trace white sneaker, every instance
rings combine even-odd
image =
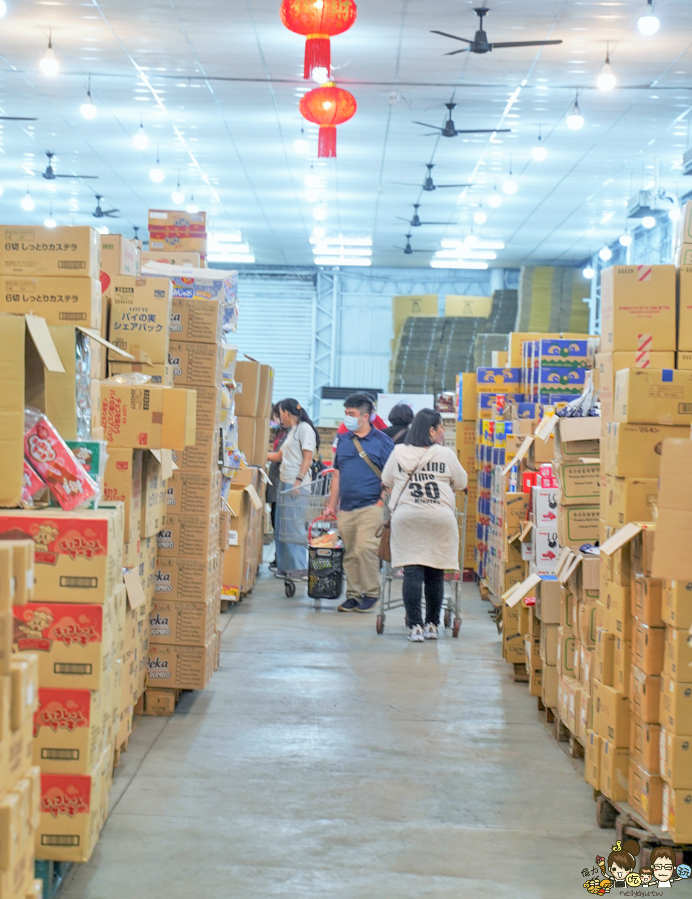
[[[424,640],[438,640],[438,628],[432,623],[427,623],[425,627],[424,636]]]
[[[414,642],[424,642],[425,637],[423,629],[420,625],[416,625],[410,629],[408,637],[409,641]]]

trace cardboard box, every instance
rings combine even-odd
[[[101,235],[101,281],[104,291],[107,292],[114,277],[119,276],[137,277],[139,273],[139,265],[137,249],[135,242],[120,235],[107,234],[109,235]]]
[[[477,388],[477,393],[518,393],[521,385],[521,368],[501,368],[481,367],[476,370]]]
[[[41,766],[43,773],[68,773],[89,774],[99,760],[104,749],[104,737],[109,698],[103,690],[67,689],[41,687],[38,691],[38,708],[34,715],[33,759],[35,764]]]
[[[268,420],[271,416],[273,391],[274,385],[274,370],[270,365],[262,364],[260,367],[260,375],[258,397],[258,416]]]
[[[630,757],[629,766],[629,782],[628,801],[633,807],[644,819],[648,823],[652,825],[660,825],[662,820],[662,804],[663,782],[659,774],[649,772]]]
[[[455,447],[459,461],[463,468],[468,472],[472,472],[475,467],[476,435],[475,426],[475,421],[458,421],[456,424],[456,434]]]
[[[658,352],[676,350],[676,271],[673,265],[645,265],[641,266],[615,266],[603,271],[601,277],[601,352],[636,351]]]
[[[142,373],[149,376],[151,384],[160,386],[173,387],[173,368],[167,364],[158,364],[115,362],[110,362],[108,365],[110,377],[120,374]]]
[[[614,647],[613,687],[620,693],[628,696],[630,692],[631,658],[631,650],[632,646],[631,641],[616,637]]]
[[[661,461],[661,447],[664,440],[671,438],[689,438],[689,428],[651,424],[645,425],[612,422],[607,424],[607,428],[601,442],[601,466],[603,473],[620,477],[633,478],[658,478]]]
[[[178,644],[190,646],[206,646],[213,637],[216,621],[216,596],[211,596],[206,603],[178,601],[156,600],[149,614],[150,628],[150,639],[159,644]]]
[[[654,423],[664,425],[689,425],[692,421],[692,371],[648,369],[625,369],[617,373],[614,406],[614,417],[616,421],[632,423]]]
[[[150,642],[148,656],[147,686],[157,688],[165,687],[171,689],[204,689],[208,684],[213,673],[214,647],[213,640],[205,646],[192,646],[155,643]]]
[[[112,446],[139,448],[176,449],[195,444],[196,394],[194,390],[161,387],[153,385],[134,387],[117,385],[110,382],[102,382],[100,391],[101,421],[105,438]]]
[[[235,381],[237,385],[234,395],[236,406],[236,415],[244,417],[256,417],[258,413],[260,394],[261,368],[260,363],[249,360],[243,360],[236,363]]]
[[[149,210],[148,231],[163,231],[167,233],[188,235],[199,234],[206,234],[207,228],[207,212],[190,213],[176,210]]]
[[[224,307],[218,300],[175,297],[172,302],[170,325],[170,331],[171,339],[176,342],[186,342],[220,344],[223,338],[223,325]]]
[[[109,338],[112,344],[134,356],[136,362],[161,365],[168,362],[169,332],[172,298],[172,284],[166,279],[152,279],[115,276],[111,283],[112,300],[110,306]],[[123,361],[114,351],[109,349],[109,361]]]
[[[557,570],[561,549],[558,536],[557,529],[538,529],[534,528],[532,532],[533,538],[533,544],[534,558],[536,569],[536,573],[542,577],[547,576],[553,576]]]
[[[558,512],[558,539],[561,547],[567,546],[577,548],[588,543],[595,543],[599,540],[600,526],[600,514],[598,505],[578,505],[566,506],[560,505]]]
[[[663,623],[675,628],[688,629],[692,626],[692,581],[685,581],[665,580],[662,595],[662,604],[661,617]]]
[[[682,789],[691,790],[692,772],[692,742],[687,736],[679,736],[659,727],[658,749],[660,756],[660,771],[664,781],[674,790]]]
[[[169,363],[173,369],[175,387],[214,387],[221,386],[223,357],[223,348],[215,344],[182,342],[175,341],[170,343],[169,358]],[[238,405],[236,399],[236,415]]]
[[[219,470],[220,436],[220,430],[203,431],[198,429],[196,433],[196,442],[194,446],[188,446],[181,452],[176,450],[172,450],[172,461],[183,471],[189,471],[210,472]]]
[[[89,510],[66,513],[61,510],[49,508],[38,510],[0,510],[0,539],[31,539],[35,545],[35,561],[33,591],[33,601],[92,603],[104,603],[113,593],[121,578],[123,530],[123,510],[119,507],[113,509]]]
[[[596,604],[589,604],[579,601],[577,608],[577,615],[579,642],[586,647],[594,647],[596,642],[597,633],[596,626]]]
[[[657,537],[654,547],[652,567],[654,575],[677,580],[692,580],[692,470],[692,443],[687,437],[679,440],[666,440],[663,445],[658,506]]]
[[[108,502],[122,502],[124,510],[124,542],[128,544],[136,544],[140,536],[142,495],[142,451],[138,450],[109,447],[105,473],[101,487],[103,499]]]
[[[686,789],[680,790],[674,790],[664,783],[663,799],[662,828],[666,829],[671,839],[677,843],[689,843],[692,839],[692,791]]]
[[[546,578],[539,581],[535,589],[535,612],[536,616],[544,625],[561,624],[561,607],[562,593],[560,585],[555,579]]]
[[[661,680],[660,725],[668,731],[679,736],[692,736],[692,684],[683,682],[679,683],[664,673]]]
[[[595,663],[595,675],[601,683],[609,686],[613,686],[614,680],[614,661],[615,639],[614,635],[601,628],[598,628],[596,634],[594,659]]]
[[[563,506],[582,505],[598,505],[600,498],[600,464],[586,464],[577,461],[573,462],[554,463],[553,468],[557,476],[560,486],[560,501]]]
[[[251,464],[254,456],[257,421],[255,418],[239,416],[237,420],[238,434],[238,448],[245,458],[247,464]]]
[[[676,354],[675,367],[680,370],[692,370],[692,352],[687,351],[685,352],[679,352]]]
[[[626,801],[628,797],[629,786],[628,779],[629,759],[627,747],[617,747],[603,738],[601,746],[600,790],[607,798],[613,801]]]
[[[588,731],[585,742],[585,780],[589,784],[596,790],[600,790],[601,748],[602,738],[593,731]]]
[[[64,226],[51,229],[37,226],[1,226],[0,231],[0,274],[6,276],[20,275],[33,277],[46,276],[87,277],[100,280],[100,235],[94,228]]]
[[[477,418],[477,384],[475,372],[464,372],[457,375],[457,391],[458,395],[457,416],[458,421],[475,421]]]
[[[633,638],[633,664],[644,673],[654,675],[660,674],[663,668],[664,656],[665,628],[651,627],[636,619],[634,619],[632,628]]]
[[[169,473],[168,461],[165,453],[155,455],[153,452],[145,452],[143,456],[142,467],[141,531],[139,535],[143,538],[154,537],[166,524],[167,510],[166,478]]]
[[[170,557],[180,558],[185,557],[206,560],[218,550],[218,515],[211,517],[207,514],[198,516],[192,515],[168,515],[165,528],[157,535],[158,556],[163,558]]]
[[[629,352],[605,353],[596,354],[595,385],[599,391],[601,406],[601,419],[605,422],[613,420],[615,387],[615,373],[621,369],[637,367],[650,367],[658,369],[681,368],[676,363],[675,354],[671,352],[660,352],[643,353],[631,351]]]
[[[167,482],[167,502],[168,512],[181,515],[197,514],[203,510],[216,511],[220,504],[221,475],[219,471],[210,473],[203,472],[175,471],[172,476]]]
[[[99,280],[88,277],[53,277],[47,278],[9,277],[0,277],[0,312],[15,314],[36,314],[45,319],[50,326],[79,325],[100,330],[102,318],[101,285]]]
[[[679,682],[692,683],[692,647],[688,642],[689,631],[667,627],[665,630],[664,663],[663,669],[666,675]]]
[[[195,269],[200,267],[200,254],[197,252],[186,251],[176,252],[169,252],[165,251],[154,252],[146,251],[141,253],[141,264],[143,268],[148,262],[155,262],[163,264]]]
[[[558,625],[548,625],[541,623],[540,648],[540,656],[545,665],[553,666],[557,666],[558,638]]]
[[[221,388],[199,387],[195,388],[197,396],[196,429],[209,431],[217,429],[220,425],[221,420],[222,400],[222,395],[224,392]]]
[[[557,666],[559,676],[570,679],[574,679],[577,677],[578,665],[578,656],[575,637],[571,630],[559,626],[557,636]],[[574,718],[574,698],[572,698],[572,715]],[[570,729],[574,732],[575,726]]]
[[[158,599],[168,601],[203,602],[215,595],[220,584],[220,573],[218,569],[218,557],[215,553],[211,558],[204,560],[168,557],[157,558],[155,576],[155,594]]]
[[[640,574],[635,574],[632,579],[632,614],[640,621],[652,627],[657,628],[663,627],[663,622],[661,617],[662,601],[662,581],[646,577]]]
[[[554,435],[555,458],[561,462],[577,462],[584,457],[598,457],[600,441],[600,423],[594,416],[584,418],[563,418],[559,419]]]
[[[629,719],[630,715],[629,698],[625,695],[617,691],[614,687],[602,684],[599,680],[593,680],[592,685],[592,695],[594,706],[594,730],[614,747],[627,747],[629,743]]]
[[[689,352],[692,351],[692,267],[688,265],[682,265],[678,271],[678,333],[677,346],[678,350]]]
[[[206,236],[202,237],[185,237],[172,234],[165,237],[160,232],[153,234],[150,233],[149,245],[150,251],[157,252],[194,252],[198,253],[202,256],[206,257],[208,250],[208,245]]]
[[[113,656],[115,620],[114,603],[112,597],[107,603],[96,605],[36,602],[14,607],[14,651],[38,653],[41,686],[49,687],[100,690],[106,681]]]
[[[660,771],[660,741],[661,729],[658,724],[649,724],[641,720],[633,713],[631,717],[630,738],[630,757],[648,771]]]
[[[549,665],[544,665],[543,669],[542,684],[542,700],[546,708],[556,708],[557,704],[558,676],[557,667]]]
[[[629,521],[648,521],[653,520],[658,494],[658,478],[622,478],[604,474],[601,478],[600,509],[602,518],[611,528],[620,528]]]

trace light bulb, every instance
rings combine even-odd
[[[329,80],[329,71],[326,67],[318,66],[312,69],[312,80],[320,84],[323,84]]]
[[[313,4],[316,9],[322,9],[324,5],[324,0],[314,0],[314,4]]]
[[[315,174],[311,173],[306,175],[304,179],[304,183],[307,188],[313,189],[317,189],[320,185],[320,177]]]
[[[55,219],[50,216],[44,220],[44,226],[49,229],[54,229],[57,225],[57,223]]]
[[[476,224],[482,225],[487,222],[487,215],[484,211],[478,210],[473,214],[473,219]]]
[[[319,200],[319,190],[306,190],[304,195],[307,202],[315,202]]]
[[[5,1],[6,0],[0,0],[0,18],[1,18],[6,14],[7,10],[7,5]]]
[[[81,116],[88,120],[93,120],[97,115],[97,108],[93,102],[90,90],[90,88],[87,93],[87,97],[84,103],[80,107]]]
[[[611,66],[608,51],[605,63],[597,79],[597,85],[599,89],[606,92],[612,90],[616,85],[617,81]]]
[[[164,171],[160,167],[156,166],[150,170],[150,176],[151,180],[155,183],[160,183],[164,181],[165,175]]]
[[[26,195],[22,198],[21,203],[22,208],[26,211],[30,212],[35,208],[35,204],[28,190],[27,191]]]
[[[174,204],[179,205],[184,202],[185,196],[178,185],[178,188],[171,193],[171,199]]]
[[[192,195],[190,202],[186,207],[186,211],[190,214],[195,214],[199,212],[199,208],[194,201],[194,197]]]
[[[300,155],[306,155],[309,149],[309,145],[307,140],[303,138],[299,138],[294,141],[294,147],[296,152]]]
[[[502,188],[504,192],[508,195],[512,195],[516,193],[518,189],[518,183],[511,177],[503,183]]]
[[[681,211],[679,207],[674,207],[669,211],[668,215],[671,221],[676,222],[680,220],[681,216]]]
[[[59,68],[59,64],[54,52],[52,46],[49,46],[40,62],[40,70],[46,75],[52,77],[58,74]]]
[[[647,9],[645,13],[638,19],[638,29],[644,36],[651,36],[657,33],[660,26],[660,22],[654,11],[653,0],[648,0]]]
[[[652,216],[644,216],[641,221],[642,226],[647,229],[653,229],[656,225],[656,219]]]
[[[324,221],[327,217],[327,209],[323,206],[317,206],[313,211],[314,218],[318,221]]]
[[[136,148],[142,150],[146,150],[149,144],[149,140],[147,135],[143,127],[143,123],[141,123],[140,128],[136,133],[133,138],[133,142]]]
[[[4,192],[4,190],[1,185],[0,188],[0,196],[2,196]]]
[[[584,268],[582,274],[585,279],[590,280],[594,277],[595,273],[594,269],[590,266],[586,266],[588,267]]]
[[[320,240],[325,236],[325,229],[317,225],[312,231],[312,235],[315,239]]]
[[[581,129],[584,125],[584,119],[580,111],[578,100],[575,101],[572,111],[567,118],[567,125],[570,130],[576,131]]]
[[[604,261],[609,261],[612,257],[612,253],[608,246],[604,246],[599,252],[599,257]]]
[[[541,162],[545,160],[548,154],[546,149],[543,145],[539,143],[531,151],[532,158],[537,162]]]
[[[623,234],[619,239],[620,245],[624,247],[628,247],[632,244],[633,240],[632,236],[629,234]]]
[[[499,208],[502,203],[502,198],[500,194],[495,191],[488,199],[488,204],[493,208]]]

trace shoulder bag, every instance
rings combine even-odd
[[[431,448],[430,446],[418,464],[414,469],[407,473],[407,479],[394,504],[390,510],[390,515],[388,520],[384,521],[376,533],[376,537],[380,539],[377,555],[383,561],[391,563],[391,523],[394,512],[413,475],[421,466],[427,457]]]
[[[353,442],[360,457],[376,475],[380,480],[382,475],[382,470],[377,467],[364,450],[358,438],[354,434],[353,438]]]

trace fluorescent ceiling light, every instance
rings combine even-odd
[[[474,261],[450,260],[434,259],[430,263],[430,267],[437,268],[461,269],[484,270],[488,270],[488,262]]]
[[[329,245],[325,243],[320,243],[313,247],[313,253],[319,255],[333,255],[356,256],[372,256],[372,249],[361,247],[337,246]]]
[[[435,255],[439,258],[452,259],[483,260],[493,260],[497,258],[496,251],[488,250],[466,249],[460,248],[456,250],[443,250],[437,251]]]
[[[362,257],[332,256],[317,256],[313,258],[316,265],[322,265],[331,266],[335,265],[356,266],[371,266],[371,259]]]
[[[505,244],[499,240],[480,240],[473,235],[471,235],[464,240],[460,240],[444,239],[440,241],[440,246],[444,249],[468,248],[475,249],[501,250],[505,248]]]
[[[223,233],[215,232],[210,235],[210,243],[212,244],[216,243],[220,244],[225,243],[237,243],[242,241],[242,236],[239,232]]]
[[[316,228],[313,231],[314,238],[309,239],[311,243],[318,243],[326,245],[351,246],[357,246],[368,247],[372,246],[372,238],[368,237],[345,237],[341,235],[337,236],[324,236],[324,229]]]

